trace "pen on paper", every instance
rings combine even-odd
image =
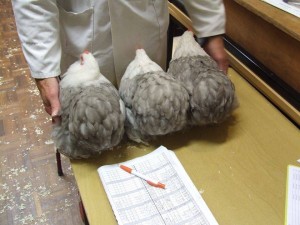
[[[120,168],[127,172],[143,179],[150,185],[156,187],[160,188],[165,189],[165,184],[159,182],[152,179],[145,175],[138,172],[131,168],[124,165],[120,165]]]

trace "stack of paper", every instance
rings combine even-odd
[[[156,150],[149,154],[123,163],[122,164],[132,168],[142,174],[166,185],[165,189],[155,187],[148,184],[144,179],[126,172],[120,168],[118,164],[103,166],[98,169],[98,172],[109,200],[119,225],[120,224],[153,224],[157,225],[164,224],[214,225],[218,224],[214,217],[174,153],[162,146]]]
[[[295,16],[300,17],[300,11],[299,4],[300,4],[299,0],[294,1],[284,0],[261,0],[268,3],[278,8]]]
[[[293,166],[289,165],[288,167],[287,186],[286,206],[286,210],[285,225],[300,225],[300,167]]]

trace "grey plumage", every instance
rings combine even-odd
[[[188,101],[189,97],[187,90],[178,82],[173,78],[165,73],[160,66],[151,60],[143,49],[138,49],[136,52],[136,57],[128,66],[123,76],[120,84],[119,93],[125,104],[126,112],[126,120],[125,127],[128,137],[132,140],[138,142],[147,142],[149,138],[170,133],[181,130],[186,125],[187,119],[187,113],[189,105]]]
[[[230,116],[232,112],[238,105],[237,97],[236,97],[234,84],[231,81],[228,76],[218,69],[216,62],[203,50],[195,40],[192,32],[186,31],[180,38],[169,66],[168,73],[176,79],[182,82],[189,92],[190,98],[190,112],[189,123],[193,125],[200,125],[220,123]]]
[[[122,139],[124,132],[125,110],[124,104],[120,98],[116,89],[100,72],[97,62],[91,53],[86,52],[81,55],[81,60],[73,63],[63,77],[60,83],[61,121],[61,125],[55,125],[52,134],[54,140],[57,147],[61,153],[71,158],[88,158],[95,155],[99,155],[103,151],[111,148],[117,145]]]

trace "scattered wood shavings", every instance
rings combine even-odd
[[[29,170],[24,164],[19,167],[11,167],[6,164],[6,168],[2,173],[2,180],[6,179],[8,182],[0,183],[0,216],[9,212],[15,212],[13,224],[47,224],[50,220],[52,224],[59,224],[52,221],[53,214],[54,212],[59,213],[74,208],[78,211],[77,205],[79,197],[78,196],[78,190],[74,179],[69,179],[72,174],[71,165],[64,169],[65,176],[61,178],[57,176],[57,182],[51,183],[51,185],[41,184],[41,182],[45,182],[45,174],[38,168],[34,169],[36,175],[34,177],[30,176]],[[47,210],[41,211],[37,214],[30,214],[29,212],[33,206],[34,208],[37,200],[41,205],[41,202],[45,202]],[[57,203],[57,197],[55,193],[60,190],[64,186],[63,190],[67,190],[66,194]],[[54,207],[49,209],[48,202],[52,197],[55,202]],[[21,158],[27,150],[22,150],[24,151],[15,155],[16,158]],[[49,161],[44,165],[49,165],[49,163],[54,163]],[[36,196],[34,202],[32,196]],[[67,158],[62,158],[62,160],[67,160]],[[42,199],[48,199],[46,201],[42,201]],[[13,164],[17,164],[16,160]],[[52,168],[55,169],[55,164]],[[3,161],[1,164],[5,164]],[[37,175],[41,173],[41,176]],[[64,177],[70,177],[67,179]],[[36,185],[40,183],[40,185]]]
[[[4,135],[0,137],[0,224],[29,225],[33,225],[62,224],[61,216],[66,217],[72,214],[72,218],[68,223],[83,225],[82,224],[78,207],[79,197],[75,179],[71,171],[70,163],[67,158],[62,157],[62,161],[64,176],[62,177],[57,176],[57,171],[55,158],[55,154],[48,149],[53,142],[50,138],[51,118],[47,117],[35,81],[31,78],[30,71],[21,53],[21,46],[18,39],[12,13],[11,4],[11,0],[4,0],[0,3],[5,22],[5,29],[8,35],[1,39],[3,43],[2,48],[3,58],[0,62],[1,69],[0,74],[0,85],[2,88],[2,93],[7,92],[8,105],[3,105],[0,110],[0,114],[10,123],[4,125]],[[38,135],[38,138],[35,137],[32,133]],[[49,126],[49,130],[45,128]]]
[[[7,54],[4,56],[8,59],[14,56],[14,54],[20,51],[20,47],[15,47],[17,48],[8,48],[7,50]]]
[[[53,140],[49,140],[45,141],[46,146],[47,145],[50,145],[54,143]]]
[[[37,127],[35,128],[35,132],[38,136],[39,135],[43,134],[43,130],[41,128]]]
[[[30,214],[28,215],[23,218],[19,220],[22,224],[32,224],[32,223],[34,220],[33,216],[34,215]]]
[[[40,95],[39,90],[35,88],[33,89],[29,88],[28,91],[30,93],[36,96],[39,96]]]
[[[44,112],[44,110],[42,109],[35,109],[35,111],[33,111],[37,114],[43,114]]]
[[[38,194],[44,197],[51,194],[51,191],[44,186],[39,186],[38,189],[39,193],[38,191]]]
[[[17,207],[20,208],[18,209],[22,210],[26,208],[24,204],[23,203]]]
[[[37,119],[36,115],[32,115],[34,114],[30,115],[30,117],[28,118],[35,120]]]

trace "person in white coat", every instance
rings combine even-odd
[[[166,62],[167,31],[169,23],[168,0],[141,0],[137,1],[109,0],[12,0],[13,8],[18,32],[24,54],[41,95],[46,111],[55,121],[60,110],[59,93],[59,76],[65,72],[69,65],[76,61],[81,53],[85,50],[92,52],[99,64],[101,72],[113,83],[117,86],[128,64],[134,57],[136,48],[144,48],[152,60],[165,68]],[[185,0],[184,3],[195,28],[197,37],[206,40],[204,48],[217,62],[220,68],[227,73],[228,63],[221,35],[225,33],[225,10],[222,0]]]

